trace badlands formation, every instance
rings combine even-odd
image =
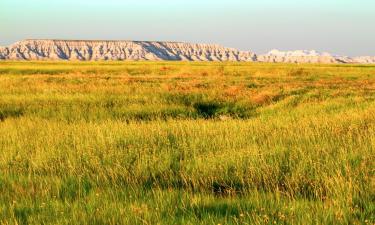
[[[133,41],[78,41],[56,40],[25,40],[4,48],[0,49],[0,59],[19,60],[85,60],[89,61],[102,60],[146,60],[159,61],[163,60],[180,61],[255,61],[255,53],[240,51],[230,48],[225,48],[219,45],[197,44],[193,44],[173,42],[155,42]]]
[[[178,42],[157,42],[135,41],[85,41],[63,40],[25,40],[16,43],[8,47],[0,47],[0,60],[77,60],[88,61],[111,60],[140,60],[161,61],[165,60],[174,61],[227,61],[250,62],[274,62],[297,63],[350,63],[371,64],[375,63],[375,57],[367,56],[358,57],[338,56],[327,53],[321,53],[314,51],[293,51],[285,52],[273,50],[266,54],[260,55],[247,51],[240,51],[236,49],[223,47],[219,45],[203,44],[194,44]]]
[[[308,51],[304,50],[290,51],[285,52],[276,50],[273,50],[266,54],[258,56],[256,60],[263,62],[273,62],[296,63],[351,63],[370,64],[375,63],[375,57],[366,56],[354,57],[332,55],[326,52],[321,53],[314,50]]]

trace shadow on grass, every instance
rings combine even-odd
[[[0,121],[3,121],[8,118],[15,118],[23,116],[24,112],[25,111],[21,108],[15,107],[0,107]]]
[[[165,97],[166,101],[170,103],[182,105],[188,108],[192,108],[193,112],[192,117],[199,118],[209,119],[213,119],[218,118],[222,116],[226,116],[237,119],[246,119],[254,116],[255,114],[256,107],[249,103],[240,102],[224,100],[224,99],[211,98],[203,94],[170,94]]]

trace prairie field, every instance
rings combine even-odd
[[[2,61],[0,68],[0,224],[368,224],[375,225],[375,66],[363,65],[335,65],[242,63],[136,62],[8,62]]]

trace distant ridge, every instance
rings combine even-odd
[[[0,48],[0,59],[7,60],[81,60],[86,61],[109,60],[145,60],[160,61],[164,60],[177,61],[255,61],[256,55],[250,52],[241,51],[231,48],[226,48],[219,45],[205,44],[194,44],[179,42],[123,41],[114,41],[110,40],[106,41],[97,40],[38,40],[30,39],[14,43],[14,44],[8,47]]]
[[[352,57],[332,55],[326,52],[322,53],[312,50],[308,51],[304,50],[290,51],[285,52],[277,50],[273,50],[266,54],[258,55],[249,51],[241,51],[233,48],[229,48],[214,44],[197,44],[181,42],[138,41],[116,40],[72,40],[50,39],[27,39],[15,43],[7,47],[0,47],[0,60],[71,60],[90,61],[113,60],[119,60],[123,61],[127,60],[136,61],[231,61],[242,62],[309,63],[350,63],[371,64],[375,64],[375,57],[371,56]]]
[[[295,63],[327,63],[325,64],[334,63],[341,63],[374,64],[375,62],[375,57],[367,56],[354,57],[334,55],[326,52],[319,52],[315,50],[307,50],[285,51],[281,51],[274,49],[267,53],[268,54],[261,55],[257,57],[258,61],[267,62],[272,62]]]

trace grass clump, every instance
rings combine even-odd
[[[239,119],[247,119],[254,115],[255,107],[252,106],[251,102],[236,102],[230,99],[229,100],[217,98],[203,94],[170,94],[165,97],[167,102],[170,104],[178,104],[186,107],[187,110],[192,109],[193,113],[190,113],[190,115],[196,118],[213,119],[218,118],[221,116],[226,116]]]
[[[253,109],[246,105],[237,103],[229,102],[209,101],[207,102],[200,102],[194,103],[194,105],[193,106],[199,116],[200,116],[207,119],[217,118],[221,116],[228,116],[234,118],[244,119],[249,118],[253,115]]]
[[[22,108],[14,107],[0,107],[0,121],[3,121],[8,118],[14,118],[21,117],[23,115],[24,111]]]

